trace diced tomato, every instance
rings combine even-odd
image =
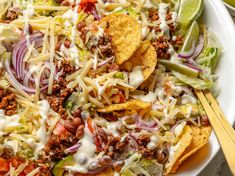
[[[89,130],[93,135],[94,133],[94,128],[92,126],[92,122],[91,118],[88,118],[87,121],[87,125]]]
[[[62,134],[66,132],[67,132],[67,131],[63,125],[59,122],[58,122],[53,131],[53,134],[58,135]]]
[[[172,87],[171,89],[172,86],[170,82],[166,82],[164,85],[164,89],[167,94],[170,94]]]
[[[119,93],[120,103],[124,103],[126,100],[122,92],[120,90]]]
[[[82,11],[83,10],[85,12],[90,12],[92,8],[93,9],[95,5],[96,2],[97,4],[97,0],[81,0],[80,4],[79,2],[79,7],[78,12]]]
[[[98,152],[100,152],[102,149],[101,145],[101,141],[97,134],[96,135],[95,130],[92,125],[92,120],[93,119],[89,118],[87,120],[87,126],[89,130],[92,134],[93,136],[93,140],[96,146]]]
[[[10,162],[12,166],[16,168],[21,164],[25,162],[25,161],[19,158],[14,157],[16,158],[11,158],[9,162]]]
[[[126,100],[122,92],[123,91],[120,91],[112,97],[112,99],[115,104],[120,103],[124,103]]]
[[[0,173],[8,172],[10,168],[10,162],[8,160],[1,158],[0,159]]]

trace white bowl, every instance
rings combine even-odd
[[[231,15],[235,17],[235,7],[232,6],[227,3],[224,2],[224,3],[229,11]]]
[[[221,92],[218,98],[218,101],[226,116],[232,125],[235,121],[235,26],[232,19],[224,5],[222,1],[218,0],[204,0],[205,6],[203,17],[203,20],[206,25],[218,36],[224,49],[223,54],[220,60],[217,71],[217,75],[219,76],[218,83]],[[220,147],[218,142],[214,133],[213,132],[210,138],[209,144],[189,159],[185,163],[176,174],[182,176],[194,176],[199,174],[209,163],[214,157],[219,150]]]

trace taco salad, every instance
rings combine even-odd
[[[201,18],[203,11],[203,0],[22,0],[1,0],[0,5],[0,176],[63,176],[70,175],[81,176],[85,175],[110,176],[159,176],[175,173],[184,161],[208,143],[211,131],[211,127],[208,118],[193,89],[203,90],[208,89],[217,94],[215,71],[222,48],[215,34],[202,22]]]

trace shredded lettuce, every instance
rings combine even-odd
[[[200,65],[204,68],[205,68],[210,71],[210,74],[213,74],[215,71],[219,58],[220,57],[222,48],[220,43],[216,35],[212,32],[205,29],[204,28],[204,32],[205,44],[204,49],[203,51],[196,60],[196,63]]]
[[[163,165],[159,164],[156,160],[153,160],[141,159],[142,156],[139,154],[135,153],[127,159],[125,160],[125,164],[122,169],[121,171],[121,175],[124,176],[135,176],[139,174],[143,174],[146,176],[161,176],[162,174],[163,169]]]
[[[187,84],[193,87],[193,88],[201,90],[208,89],[212,88],[214,83],[210,80],[205,79],[207,80],[205,80],[197,78],[190,77],[182,74],[178,72],[173,72],[173,75],[182,82]]]

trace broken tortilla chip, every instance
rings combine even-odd
[[[112,38],[112,44],[114,48],[116,60],[114,61],[119,65],[120,65],[129,59],[140,45],[141,39],[141,27],[137,20],[130,16],[123,14],[112,14],[103,18],[99,23],[101,27],[105,28],[105,30]]]
[[[99,109],[96,111],[101,112],[109,113],[110,112],[123,110],[130,109],[144,109],[149,108],[151,107],[151,103],[144,102],[139,100],[132,100],[130,101],[129,101],[125,103],[119,104],[115,104],[108,106],[103,109]]]
[[[187,148],[191,143],[193,137],[192,130],[187,124],[184,128],[183,132],[180,137],[179,140],[176,145],[172,146],[171,145],[169,159],[168,163],[166,163],[165,168],[165,175],[172,173],[174,173],[173,167],[175,164],[179,159]]]
[[[154,48],[150,43],[150,41],[143,41],[140,46],[132,56],[129,60],[122,64],[120,67],[122,69],[130,72],[134,66],[141,66],[144,78],[144,81],[148,79],[153,72],[156,66],[157,62],[157,56],[156,52]]]
[[[184,161],[188,158],[194,154],[204,146],[208,143],[210,135],[212,130],[211,126],[204,126],[200,128],[201,127],[191,126],[190,126],[192,130],[193,138],[191,143],[180,157],[175,164],[172,169],[172,172],[176,172],[178,168],[183,162]]]

